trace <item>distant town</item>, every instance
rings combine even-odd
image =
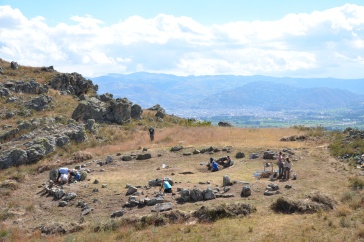
[[[364,121],[363,117],[364,113],[360,111],[355,112],[351,110],[338,110],[312,111],[308,110],[290,111],[268,111],[258,108],[245,109],[218,109],[214,110],[208,109],[181,109],[167,110],[168,113],[181,117],[188,118],[193,118],[197,120],[208,121],[212,122],[213,125],[217,125],[221,121],[227,122],[236,127],[250,127],[254,128],[271,127],[283,127],[300,126],[315,127],[320,126],[330,130],[342,130],[349,127],[361,129],[364,128]]]

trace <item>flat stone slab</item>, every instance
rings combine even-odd
[[[154,212],[160,212],[172,210],[173,206],[172,207],[172,203],[168,202],[169,203],[161,203],[157,204],[153,207],[151,211]]]

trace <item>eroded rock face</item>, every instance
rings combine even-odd
[[[6,131],[0,135],[0,140],[3,144],[3,148],[0,152],[0,169],[5,169],[13,166],[17,166],[25,164],[35,163],[56,150],[58,147],[62,147],[69,144],[72,141],[79,142],[83,142],[87,140],[87,136],[83,124],[75,124],[71,123],[67,125],[56,122],[56,120],[52,118],[46,118],[42,119],[34,119],[20,123],[17,127]]]
[[[2,90],[2,92],[9,93],[7,96],[11,93],[9,92],[14,92],[19,93],[19,92],[31,94],[44,94],[48,92],[48,87],[49,86],[40,84],[34,80],[28,81],[14,81],[10,80],[2,84],[0,84],[0,90]]]
[[[98,88],[98,86],[93,84],[91,80],[87,80],[81,75],[77,73],[63,73],[61,74],[57,74],[49,83],[54,89],[59,90],[68,94],[79,96],[83,94],[85,94],[92,90],[92,91],[97,92]]]

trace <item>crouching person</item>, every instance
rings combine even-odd
[[[211,171],[214,172],[218,171],[219,170],[219,166],[217,162],[215,161],[213,161],[212,166],[212,167]]]
[[[172,193],[172,187],[168,181],[164,179],[163,178],[160,190],[161,192],[163,188],[164,189],[164,193]]]
[[[58,169],[58,175],[56,181],[56,182],[60,182],[59,180],[61,177],[61,182],[63,183],[67,182],[69,178],[68,173],[69,175],[69,169],[66,167],[62,167]],[[63,180],[66,179],[65,181]]]

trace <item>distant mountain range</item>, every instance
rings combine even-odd
[[[309,79],[297,78],[282,78],[263,76],[237,76],[229,75],[207,76],[178,76],[162,74],[156,74],[140,72],[126,75],[120,74],[111,74],[90,79],[99,86],[99,94],[110,93],[117,97],[126,97],[131,101],[140,105],[145,109],[158,103],[167,110],[186,109],[206,109],[227,108],[231,109],[238,108],[260,108],[269,111],[275,111],[291,109],[296,110],[319,110],[361,106],[364,101],[364,79],[356,79],[352,80],[328,78],[313,78]]]

